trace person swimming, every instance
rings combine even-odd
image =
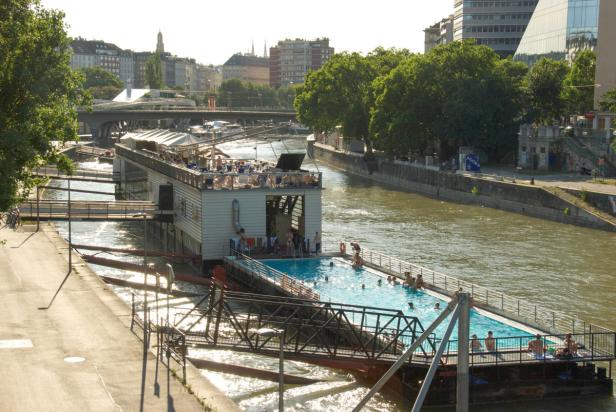
[[[330,268],[334,267],[334,262],[332,261],[329,262],[329,266]]]
[[[363,284],[361,285],[362,289],[365,289],[365,284],[361,283]]]
[[[440,307],[440,303],[438,302],[436,302],[434,308],[435,310],[439,310],[441,309]]]
[[[410,310],[414,309],[414,305],[413,302],[408,302],[408,305],[409,309],[412,309]]]
[[[379,287],[380,286],[382,285],[382,279],[378,279],[377,283]]]
[[[329,279],[328,276],[325,276],[325,280],[327,283]]]

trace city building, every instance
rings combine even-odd
[[[269,70],[269,60],[265,57],[260,57],[253,54],[255,53],[248,53],[244,54],[240,53],[236,53],[225,62],[222,67],[223,80],[238,79],[242,81],[258,84],[269,84],[270,75]]]
[[[447,17],[429,27],[424,30],[425,35],[424,52],[426,53],[436,46],[453,42],[453,30],[454,16],[451,15]]]
[[[599,18],[599,0],[540,0],[538,5],[515,55],[515,59],[522,61],[531,66],[541,58],[546,57],[558,60],[572,61],[578,51],[585,49],[595,49],[597,43]]]
[[[159,31],[157,36],[157,40],[156,53],[160,53],[161,54],[165,52],[164,47],[163,36],[160,30]]]
[[[524,62],[530,66],[544,57],[571,62],[579,51],[586,49],[596,50],[597,56],[597,67],[595,83],[595,107],[597,108],[602,95],[607,91],[616,87],[616,51],[612,42],[616,37],[616,29],[613,22],[616,18],[616,2],[608,0],[540,0],[516,53],[514,59]]]
[[[485,45],[491,48],[503,58],[514,54],[520,42],[537,4],[537,0],[455,0],[454,9],[453,40],[474,39],[478,45]]]
[[[121,71],[121,59],[120,57],[122,50],[114,44],[104,42],[97,40],[87,40],[78,38],[71,43],[73,54],[71,60],[71,68],[78,69],[89,67],[100,67],[120,77]]]
[[[269,84],[273,87],[289,86],[291,84],[300,84],[304,82],[306,74],[310,71],[319,69],[334,53],[334,48],[330,47],[328,38],[319,38],[315,40],[308,40],[300,39],[279,41],[277,45],[270,48],[269,67]]]
[[[146,84],[146,64],[149,57],[154,54],[151,52],[133,52],[134,68],[134,74],[133,87],[139,89],[145,88]]]

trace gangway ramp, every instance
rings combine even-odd
[[[112,183],[120,178],[119,176],[110,171],[104,170],[92,169],[76,168],[72,175],[68,175],[63,171],[59,170],[55,165],[46,165],[46,166],[34,169],[33,171],[33,175],[39,177],[46,177],[52,179],[70,179],[76,181],[86,181],[104,183]],[[114,175],[116,178],[114,181]]]
[[[72,220],[93,221],[112,221],[143,220],[144,216],[137,215],[145,213],[147,219],[152,219],[161,214],[156,204],[149,201],[110,201],[76,200],[71,202],[70,215]],[[59,200],[27,200],[19,205],[21,220],[68,220],[69,214],[68,202]]]
[[[329,366],[362,369],[367,365],[393,362],[424,330],[417,317],[407,316],[397,310],[315,301],[310,299],[304,299],[225,291],[213,286],[191,310],[175,314],[174,326],[185,335],[186,344],[196,347],[227,349],[276,356],[279,352],[279,338],[263,338],[256,333],[258,329],[266,327],[285,331],[284,347],[285,355],[290,359],[302,360]],[[417,351],[423,355],[421,359],[426,359],[433,350],[429,341]]]

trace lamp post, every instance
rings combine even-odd
[[[147,351],[148,346],[147,335],[147,277],[148,273],[147,260],[147,219],[148,215],[142,212],[132,215],[136,218],[139,217],[143,217],[144,227],[144,241],[143,250],[144,260],[143,258],[144,284],[143,312],[144,324],[144,351]]]
[[[283,329],[279,330],[268,328],[261,328],[257,330],[257,334],[263,337],[270,338],[278,336],[280,341],[279,364],[279,392],[278,399],[279,409],[278,407],[279,412],[283,412],[284,408],[284,345],[285,333]]]

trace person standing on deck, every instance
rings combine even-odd
[[[287,233],[286,252],[287,256],[295,257],[294,250],[294,244],[293,239],[294,241],[294,236],[293,232],[291,228],[290,227]]]
[[[321,236],[318,231],[315,234],[314,243],[315,241],[315,254],[318,255],[321,251]]]

